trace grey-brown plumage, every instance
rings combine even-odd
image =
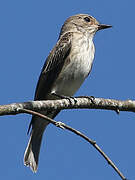
[[[56,96],[53,96],[52,93],[55,93],[59,95],[72,96],[74,95],[90,72],[91,70],[94,57],[95,50],[94,45],[92,40],[93,40],[94,35],[98,30],[107,28],[112,27],[107,25],[102,25],[93,17],[86,14],[78,14],[67,19],[62,27],[60,34],[59,39],[57,43],[50,53],[44,65],[40,75],[35,94],[34,100],[56,99]],[[39,117],[33,116],[31,122],[30,127],[32,124],[31,136],[24,155],[24,163],[26,166],[30,166],[33,172],[37,172],[38,161],[42,136],[45,129],[49,122],[43,120]],[[46,111],[44,112],[40,112],[48,116],[54,118],[60,111]]]

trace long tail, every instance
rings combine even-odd
[[[32,124],[32,129],[30,138],[26,149],[24,155],[24,165],[29,166],[33,172],[36,172],[37,171],[39,155],[41,143],[43,134],[45,129],[48,124],[48,121],[46,121],[38,117],[34,117],[34,124]]]

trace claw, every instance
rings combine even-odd
[[[50,93],[53,95],[62,99],[68,99],[71,105],[72,103],[71,99],[73,99],[75,104],[77,103],[77,101],[74,97],[70,96],[60,95],[56,93],[52,92],[54,93]]]
[[[95,101],[94,103],[95,97],[93,96],[87,96],[87,97],[94,105]]]
[[[94,99],[95,101],[95,97],[93,96],[79,96],[79,98],[87,98],[94,104],[95,104]]]

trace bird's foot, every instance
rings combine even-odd
[[[95,97],[93,96],[79,96],[79,98],[87,98],[94,104],[95,104],[94,99],[95,101]]]
[[[52,92],[54,93],[50,93],[53,95],[60,98],[61,99],[68,99],[71,105],[72,103],[71,99],[73,99],[76,105],[77,101],[74,97],[70,96],[60,95],[56,93]]]

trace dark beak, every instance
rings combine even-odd
[[[111,28],[112,26],[111,25],[99,24],[98,26],[98,30],[106,29],[107,28]]]

